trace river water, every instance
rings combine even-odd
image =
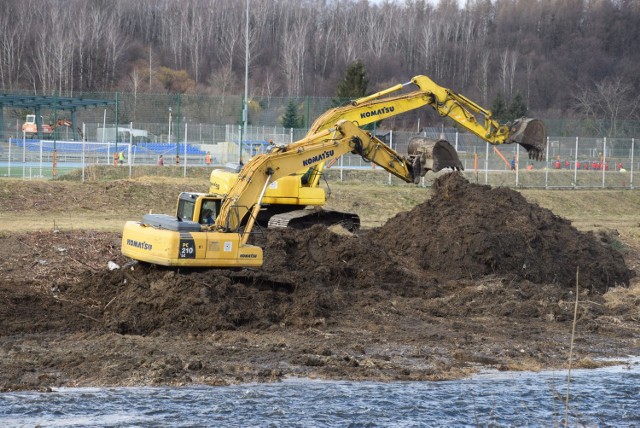
[[[256,384],[222,387],[193,386],[176,388],[154,387],[126,388],[60,388],[48,393],[26,392],[0,394],[0,427],[161,427],[223,426],[366,427],[383,426],[406,427],[437,426],[484,426],[545,427],[564,426],[567,372],[487,372],[466,380],[435,382],[357,382],[292,379],[277,384]],[[605,427],[640,427],[640,358],[634,358],[626,365],[594,370],[575,370],[571,372],[569,411],[569,426]]]

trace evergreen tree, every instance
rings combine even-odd
[[[499,92],[493,102],[491,107],[492,117],[496,120],[500,122],[505,122],[507,119],[507,107],[501,93]]]
[[[511,101],[507,109],[507,120],[512,121],[520,118],[526,116],[527,112],[527,107],[521,94],[517,93]]]
[[[336,89],[336,94],[337,98],[332,101],[333,106],[338,106],[348,101],[365,96],[366,94],[369,81],[364,63],[360,60],[358,60],[347,66],[343,79],[338,85]],[[382,121],[378,121],[361,127],[362,129],[369,130],[375,129]]]
[[[366,93],[369,80],[367,74],[364,64],[361,60],[357,60],[356,62],[352,63],[346,68],[344,78],[338,85],[336,89],[336,96],[342,100],[363,97]]]
[[[281,120],[282,126],[285,128],[301,128],[301,118],[298,116],[297,107],[294,101],[292,99],[287,106],[285,113]]]

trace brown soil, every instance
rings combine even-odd
[[[617,236],[580,232],[567,221],[528,201],[515,191],[471,184],[458,174],[448,174],[436,179],[431,199],[389,220],[383,226],[354,235],[334,232],[318,226],[303,231],[271,230],[256,234],[254,241],[265,248],[265,266],[258,270],[178,270],[129,263],[120,256],[118,233],[89,231],[0,233],[0,390],[41,389],[58,386],[219,384],[274,381],[287,376],[380,380],[426,380],[460,378],[487,366],[507,371],[567,366],[574,307],[577,266],[580,288],[573,366],[594,367],[603,364],[598,358],[638,355],[640,340],[640,283],[628,266],[635,266],[640,258],[636,249],[622,246]],[[121,265],[120,269],[108,270],[109,260]]]

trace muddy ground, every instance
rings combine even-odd
[[[600,359],[640,355],[640,281],[636,275],[640,251],[614,232],[579,232],[570,222],[527,200],[514,190],[469,184],[461,175],[447,174],[437,179],[430,199],[388,220],[384,225],[354,235],[317,226],[304,231],[260,231],[252,240],[265,248],[265,267],[255,270],[179,270],[129,263],[119,254],[119,233],[87,230],[54,230],[0,233],[0,390],[41,389],[62,386],[179,385],[192,383],[218,385],[246,382],[271,382],[290,376],[332,379],[377,380],[433,380],[461,378],[484,368],[515,370],[568,367],[577,274],[580,289],[572,367],[595,367],[609,363]],[[108,270],[109,261],[119,264],[120,269]]]

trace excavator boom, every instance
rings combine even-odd
[[[491,145],[511,144],[515,143],[520,144],[527,150],[531,159],[541,159],[546,148],[546,129],[543,122],[537,119],[522,118],[517,120],[512,124],[501,124],[492,117],[492,113],[465,96],[437,84],[427,76],[419,75],[412,78],[410,82],[400,84],[368,96],[357,99],[346,105],[329,110],[316,119],[310,128],[309,133],[314,133],[331,126],[338,120],[343,119],[353,121],[359,127],[429,105],[437,111],[440,116],[449,118]],[[408,87],[416,87],[415,91],[393,96],[387,96]]]

